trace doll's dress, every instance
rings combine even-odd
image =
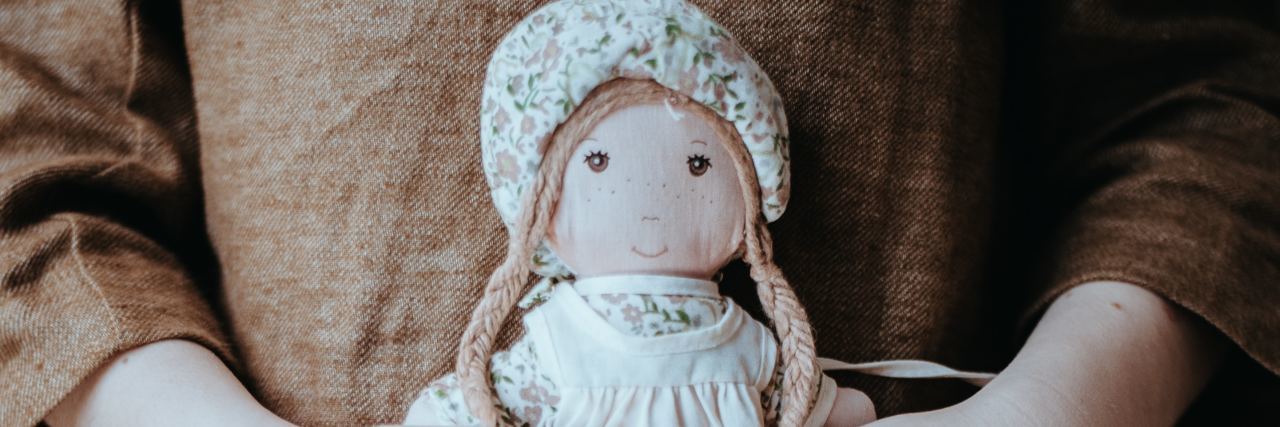
[[[776,392],[781,370],[776,368],[778,347],[770,331],[727,298],[720,297],[715,282],[666,276],[625,275],[582,279],[571,285],[561,284],[548,293],[543,303],[524,316],[526,334],[507,351],[495,354],[492,364],[497,395],[517,425],[626,425],[747,426],[771,423],[777,411]],[[427,425],[476,424],[465,407],[453,373],[430,384],[410,409],[404,424]]]

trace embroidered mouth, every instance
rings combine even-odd
[[[660,251],[651,254],[640,251],[636,246],[631,246],[631,251],[643,257],[648,258],[655,258],[660,256],[664,254],[668,251],[668,248],[665,244]]]

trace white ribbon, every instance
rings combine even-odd
[[[854,364],[832,359],[818,357],[819,365],[823,371],[842,370],[848,370],[871,375],[893,378],[918,379],[943,378],[959,379],[979,387],[983,386],[990,382],[997,374],[991,373],[959,371],[937,363],[921,360],[890,360],[858,363]]]

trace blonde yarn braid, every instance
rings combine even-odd
[[[761,197],[751,155],[743,144],[725,144],[739,172],[746,214],[744,244],[746,248],[743,259],[750,267],[750,276],[757,284],[757,293],[764,312],[772,321],[779,340],[784,372],[782,388],[782,407],[778,422],[782,427],[798,427],[804,425],[817,394],[820,375],[813,334],[806,312],[780,269],[773,262],[773,244],[766,220],[760,209]],[[726,141],[736,140],[738,134],[728,122],[721,120],[717,132]],[[732,135],[725,139],[724,134]]]
[[[764,249],[772,246],[771,237],[762,223],[747,229],[747,254],[743,257],[750,266],[750,275],[757,283],[757,290],[764,312],[771,318],[780,342],[784,369],[782,403],[779,426],[803,426],[814,401],[820,371],[817,362],[813,335],[805,312],[793,290],[769,255],[770,250]]]
[[[531,270],[531,256],[546,235],[560,198],[564,171],[576,147],[604,117],[627,106],[667,101],[674,105],[688,104],[702,106],[649,80],[614,79],[595,88],[552,136],[533,186],[522,194],[518,219],[512,231],[504,260],[490,277],[460,343],[456,367],[468,409],[485,425],[509,425],[512,419],[505,416],[494,393],[489,368],[495,342],[504,323],[525,291]],[[778,268],[772,264],[772,243],[760,205],[760,192],[751,158],[744,144],[726,143],[741,177],[747,214],[745,234],[746,256],[765,311],[772,320],[780,342],[784,368],[783,399],[784,404],[779,424],[788,427],[803,425],[815,393],[817,365],[812,334],[804,311]],[[709,109],[693,107],[688,109],[716,124],[717,133],[726,141],[741,141],[733,125]]]

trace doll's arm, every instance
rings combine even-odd
[[[810,425],[818,425],[830,427],[860,426],[875,420],[876,415],[873,403],[865,393],[851,388],[837,388],[835,392],[834,401],[829,403],[817,402],[816,405],[828,405],[820,410],[816,408],[814,413],[820,413],[825,415],[825,419],[820,423],[816,420],[809,422]],[[780,408],[783,373],[783,367],[780,359],[775,367],[773,377],[762,393],[761,400],[764,413],[765,425],[775,425]],[[824,387],[834,387],[834,381],[824,381],[820,384]]]
[[[762,409],[764,413],[764,425],[774,425],[781,408],[781,386],[784,372],[780,357],[778,362],[775,366],[772,378],[761,394]]]
[[[935,411],[887,418],[875,424],[881,426],[943,423],[951,425],[1172,425],[1211,376],[1224,344],[1203,322],[1149,291],[1133,285],[1116,282],[1093,282],[1071,289],[1052,304],[1012,363],[985,388],[961,404]]]
[[[491,361],[491,369],[497,396],[508,413],[521,421],[535,426],[543,415],[552,413],[559,398],[557,387],[538,367],[530,339],[525,338],[516,342],[509,350],[496,353]],[[451,373],[434,381],[425,388],[408,410],[404,424],[409,425],[471,425],[479,422],[468,411],[455,373]]]

